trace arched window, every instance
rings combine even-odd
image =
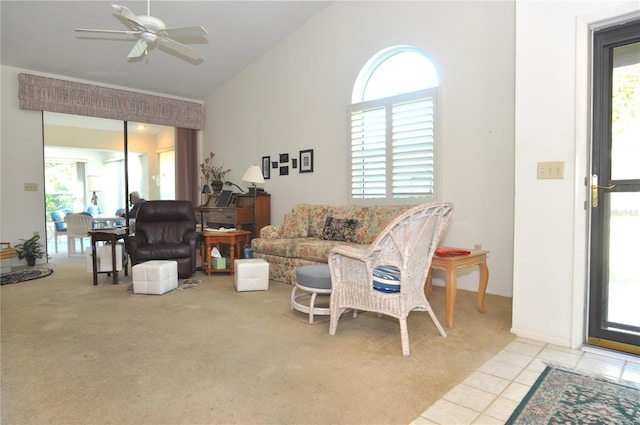
[[[422,50],[409,46],[396,46],[379,52],[361,70],[353,89],[351,112],[351,199],[377,198],[382,199],[434,198],[434,167],[435,119],[438,76],[434,66]]]

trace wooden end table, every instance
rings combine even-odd
[[[490,251],[476,250],[467,255],[440,257],[434,255],[425,286],[425,294],[428,298],[431,290],[432,278],[432,269],[438,269],[446,271],[445,286],[445,298],[446,320],[448,329],[453,327],[455,303],[457,292],[457,269],[470,267],[478,265],[480,274],[477,301],[477,308],[481,313],[485,313],[484,304],[485,294],[488,282],[489,273],[486,261],[486,256]]]
[[[227,273],[234,274],[234,261],[236,256],[240,259],[242,247],[241,243],[247,244],[249,241],[249,236],[251,232],[243,230],[237,230],[235,231],[205,231],[200,233],[202,241],[201,246],[201,265],[208,276],[211,276],[212,273]],[[212,246],[216,246],[219,250],[221,244],[226,244],[230,245],[230,259],[229,263],[225,269],[215,269],[211,267],[211,252]],[[206,263],[206,269],[203,267]]]
[[[118,240],[127,238],[127,230],[126,226],[121,228],[111,229],[93,229],[88,232],[91,237],[91,248],[93,272],[93,285],[97,285],[97,273],[112,273],[112,283],[117,285],[117,275],[116,248],[116,244]],[[96,242],[100,241],[110,243],[112,248],[112,271],[108,272],[99,272],[97,269],[97,259]],[[123,265],[125,276],[128,276],[128,265],[126,260],[123,261]]]

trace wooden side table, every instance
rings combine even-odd
[[[446,271],[445,284],[445,298],[446,320],[448,328],[453,328],[453,322],[456,296],[457,294],[457,269],[470,267],[478,265],[480,274],[477,301],[477,305],[478,311],[485,313],[484,302],[485,294],[488,282],[489,273],[486,261],[486,256],[490,251],[479,250],[473,251],[468,255],[440,257],[434,255],[425,286],[425,293],[428,298],[430,294],[432,281],[432,269],[438,269]]]
[[[230,232],[224,231],[210,231],[200,232],[202,240],[201,247],[201,265],[209,277],[213,273],[220,273],[227,272],[234,275],[234,261],[236,256],[240,259],[242,247],[241,243],[247,244],[249,240],[250,231],[240,230]],[[215,269],[211,267],[211,252],[212,246],[216,246],[219,250],[219,244],[230,244],[230,259],[229,263],[225,269]],[[206,270],[204,267],[206,262]]]
[[[93,272],[93,285],[97,285],[97,273],[112,273],[113,284],[117,284],[116,244],[118,240],[127,238],[127,230],[126,226],[121,228],[111,229],[94,229],[89,231],[89,235],[91,236],[91,248]],[[97,257],[96,243],[101,241],[111,243],[112,251],[112,272],[98,272],[97,267]],[[124,260],[123,265],[125,276],[128,276],[128,266]]]

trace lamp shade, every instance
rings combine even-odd
[[[264,184],[264,180],[261,169],[256,165],[250,165],[242,177],[242,181],[253,185],[260,184]]]
[[[87,191],[92,192],[101,191],[101,176],[95,175],[90,175],[86,177],[87,181]]]

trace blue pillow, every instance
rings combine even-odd
[[[385,293],[395,293],[400,292],[400,270],[394,266],[379,266],[374,269],[373,274],[373,289]]]

